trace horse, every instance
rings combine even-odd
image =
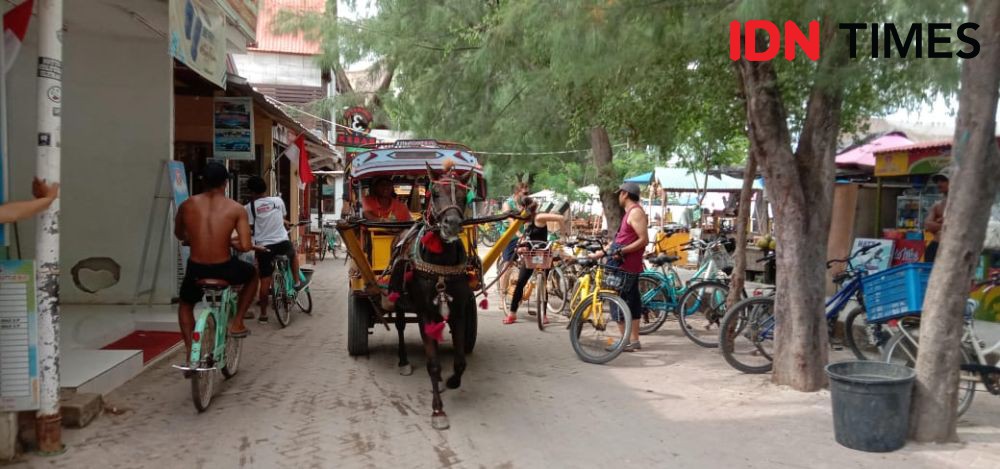
[[[433,391],[432,412],[432,427],[442,431],[450,427],[441,396],[442,369],[438,356],[438,347],[446,323],[450,327],[455,353],[453,374],[444,384],[450,389],[459,389],[466,366],[465,345],[467,318],[470,302],[475,302],[467,273],[468,255],[460,236],[465,215],[471,171],[461,178],[454,177],[447,163],[443,172],[437,175],[428,164],[428,188],[426,210],[417,235],[409,247],[408,265],[404,287],[408,301],[417,316]],[[396,313],[396,323],[399,339],[399,365],[402,375],[411,371],[403,338],[405,323],[402,313]]]

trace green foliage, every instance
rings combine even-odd
[[[594,126],[606,127],[613,143],[659,147],[663,158],[696,170],[741,163],[747,154],[746,119],[737,73],[728,57],[728,24],[734,19],[770,19],[779,24],[791,19],[804,27],[809,20],[818,19],[825,33],[839,22],[878,21],[908,25],[912,22],[959,21],[962,17],[961,2],[849,0],[828,3],[799,0],[696,0],[674,1],[618,0],[534,1],[528,0],[373,0],[377,14],[359,21],[337,20],[334,15],[279,14],[280,31],[302,30],[323,43],[322,65],[334,68],[363,59],[396,66],[393,87],[380,98],[384,108],[380,117],[391,126],[434,138],[456,140],[483,151],[533,152],[588,148],[587,132]],[[854,58],[834,74],[818,76],[815,64],[800,53],[796,61],[774,60],[792,135],[800,131],[812,87],[836,83],[845,85],[843,129],[858,130],[868,118],[933,99],[937,92],[950,92],[957,84],[958,61]],[[535,187],[563,191],[600,180],[587,152],[553,155],[484,155],[493,194],[507,194],[517,177],[531,172],[536,181]],[[641,153],[618,152],[615,174],[603,175],[608,179],[639,173],[651,165]],[[847,45],[844,36],[821,48],[825,55]],[[341,96],[336,105],[357,102],[358,96]],[[863,45],[870,39],[863,33],[858,42]]]

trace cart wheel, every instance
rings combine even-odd
[[[368,331],[370,320],[372,313],[372,307],[368,299],[359,297],[353,294],[349,294],[347,310],[348,316],[348,351],[350,356],[360,356],[368,354]]]
[[[465,342],[465,351],[468,355],[473,351],[477,340],[478,316],[478,312],[476,304],[473,297],[473,301],[468,302],[466,309],[466,313],[467,317],[466,321]]]

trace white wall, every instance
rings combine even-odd
[[[163,161],[172,157],[171,127],[172,63],[167,53],[167,40],[148,29],[123,11],[104,2],[89,0],[66,0],[65,13],[62,126],[61,263],[61,301],[68,303],[126,303],[131,301],[154,184]],[[37,18],[33,18],[27,37],[13,70],[8,74],[12,198],[30,198],[30,182],[35,170],[36,138],[36,105]],[[122,266],[120,283],[96,294],[84,293],[74,285],[69,272],[78,261],[91,257],[110,257]],[[167,31],[166,3],[155,0],[118,0],[139,13],[161,31]],[[175,281],[173,277],[172,247],[168,249],[161,269],[158,301],[168,301]],[[34,250],[34,221],[22,222],[20,232],[23,257],[32,259]]]
[[[322,85],[321,70],[317,64],[314,56],[251,51],[247,53],[233,56],[239,74],[251,83],[274,85],[292,85],[317,87]]]

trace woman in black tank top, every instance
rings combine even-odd
[[[547,213],[537,213],[538,204],[529,198],[525,198],[523,206],[528,207],[528,211],[531,215],[531,219],[525,222],[527,226],[520,242],[530,241],[547,242],[549,234],[547,223],[552,222],[562,222],[565,218],[559,214]],[[511,324],[517,321],[516,314],[524,293],[524,288],[535,271],[521,267],[511,301],[510,314],[503,319],[503,324]],[[518,254],[528,249],[519,247]],[[547,318],[543,321],[548,322]]]

